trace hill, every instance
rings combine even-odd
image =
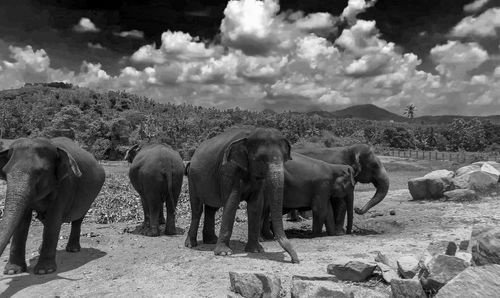
[[[357,105],[353,106],[343,109],[331,112],[319,111],[315,111],[307,113],[310,115],[314,114],[325,117],[334,118],[353,118],[366,120],[385,121],[405,122],[408,121],[405,117],[395,114],[377,106],[372,104],[365,104],[361,105]]]

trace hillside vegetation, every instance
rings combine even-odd
[[[453,151],[461,150],[472,151],[498,150],[500,142],[500,125],[487,120],[458,118],[447,124],[426,125],[416,122],[393,122],[356,119],[291,112],[276,113],[268,111],[256,112],[238,109],[220,110],[189,105],[161,104],[146,98],[123,92],[110,91],[102,93],[61,83],[49,83],[47,84],[28,85],[19,89],[0,91],[0,128],[1,138],[8,139],[39,136],[66,136],[75,140],[100,159],[121,159],[129,145],[141,142],[163,142],[171,145],[187,159],[200,142],[217,134],[229,127],[237,125],[251,125],[278,128],[294,144],[311,142],[321,146],[341,146],[361,142],[379,146],[402,148],[434,149]]]

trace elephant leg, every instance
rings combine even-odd
[[[269,208],[264,208],[264,212],[262,214],[262,222],[261,237],[265,240],[270,240],[274,239],[274,235],[272,232],[271,223],[270,212]]]
[[[81,248],[80,243],[81,225],[84,218],[84,215],[83,217],[74,221],[72,221],[71,226],[71,230],[68,242],[66,247],[66,251],[71,252],[79,252]]]
[[[347,207],[344,201],[338,198],[334,198],[332,204],[335,220],[335,235],[343,235],[345,234],[344,225],[345,218],[347,210]]]
[[[236,212],[239,206],[240,196],[241,198],[239,180],[232,190],[224,206],[221,226],[218,240],[216,246],[214,250],[215,255],[231,255],[232,251],[229,246],[230,239],[231,237],[235,219]]]
[[[149,229],[146,230],[144,234],[145,236],[156,237],[160,235],[159,223],[159,219],[160,211],[163,207],[162,201],[157,198],[149,197],[148,198],[147,203],[149,210],[149,217],[150,225]]]
[[[248,229],[248,241],[245,247],[245,251],[255,253],[265,252],[263,248],[259,242],[259,238],[261,227],[261,216],[263,208],[263,195],[261,190],[257,195],[252,196],[247,202]]]
[[[55,272],[57,268],[55,260],[57,245],[60,233],[61,226],[62,222],[62,214],[63,208],[57,208],[60,206],[52,206],[52,209],[47,213],[46,220],[43,231],[43,236],[42,245],[38,262],[34,268],[34,274],[45,274]]]
[[[321,235],[323,226],[324,224],[324,217],[320,215],[318,211],[313,209],[312,231],[313,237],[317,237]]]
[[[203,243],[208,244],[216,244],[218,239],[216,235],[215,234],[215,215],[218,209],[218,208],[205,205],[204,208],[204,216],[203,237]]]
[[[201,216],[203,212],[203,205],[199,197],[198,198],[190,180],[189,185],[190,202],[191,212],[191,219],[190,226],[187,237],[185,241],[185,246],[191,248],[197,246],[197,237],[200,220]]]
[[[176,215],[175,213],[176,209],[176,205],[173,198],[167,197],[165,205],[166,205],[167,215],[167,217],[165,229],[165,234],[168,235],[175,235],[176,233],[176,218],[175,220]],[[160,211],[160,224],[163,217],[163,205]]]
[[[159,216],[159,223],[160,225],[165,224],[166,224],[166,223],[163,207],[160,209]],[[168,209],[167,211],[167,217],[168,215]]]
[[[290,211],[288,215],[288,220],[294,222],[300,221],[299,214],[298,210],[294,209]]]
[[[327,212],[326,216],[325,223],[327,234],[329,236],[334,236],[336,235],[335,228],[335,216],[332,204],[330,200],[328,200],[326,208],[327,208]]]
[[[26,272],[27,268],[25,258],[25,254],[26,242],[30,224],[32,216],[32,210],[30,209],[25,211],[12,237],[10,249],[10,254],[8,262],[4,269],[4,274],[8,275],[17,274],[22,272]]]
[[[140,197],[143,210],[144,219],[142,227],[141,232],[142,233],[148,230],[150,226],[150,222],[149,207],[145,198],[145,195],[141,192],[139,192]]]

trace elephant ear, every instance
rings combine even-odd
[[[354,187],[356,183],[354,179],[355,175],[354,169],[352,167],[348,167],[348,172],[347,170],[348,174],[347,172],[348,177],[347,177],[346,181],[350,181],[350,182],[352,186],[353,187]]]
[[[238,166],[241,169],[246,172],[248,172],[248,151],[246,146],[247,138],[243,138],[232,142],[226,149],[223,156],[222,166],[225,166],[228,162],[232,162]]]
[[[289,139],[285,139],[283,140],[284,148],[284,157],[283,161],[285,162],[289,160],[292,160],[291,155],[291,146],[289,141],[287,140]]]
[[[127,150],[125,154],[124,160],[129,161],[127,162],[132,163],[135,156],[140,149],[141,149],[139,144],[135,144],[137,145],[134,145]]]
[[[360,153],[361,152],[357,151],[352,154],[352,158],[350,166],[351,166],[354,172],[354,175],[352,176],[356,177],[360,174],[363,169],[361,164],[360,161]]]
[[[71,174],[73,174],[77,177],[81,177],[82,174],[75,159],[74,159],[72,155],[65,150],[61,148],[57,148],[58,156],[58,163],[56,169],[56,175],[59,182]]]
[[[0,152],[0,179],[2,180],[6,180],[6,176],[3,170],[3,169],[6,165],[10,159],[9,156],[9,149],[1,151]]]

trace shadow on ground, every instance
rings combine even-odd
[[[9,279],[7,288],[0,296],[3,297],[10,297],[22,290],[30,286],[44,284],[53,280],[63,279],[70,281],[77,281],[77,279],[70,279],[59,276],[59,274],[76,269],[94,260],[101,258],[107,254],[100,250],[93,248],[82,248],[80,252],[76,253],[70,253],[63,250],[58,250],[56,255],[57,271],[54,273],[43,275],[35,275],[32,270],[38,261],[38,256],[29,260],[28,272],[20,275],[5,276],[0,280],[5,280]]]

